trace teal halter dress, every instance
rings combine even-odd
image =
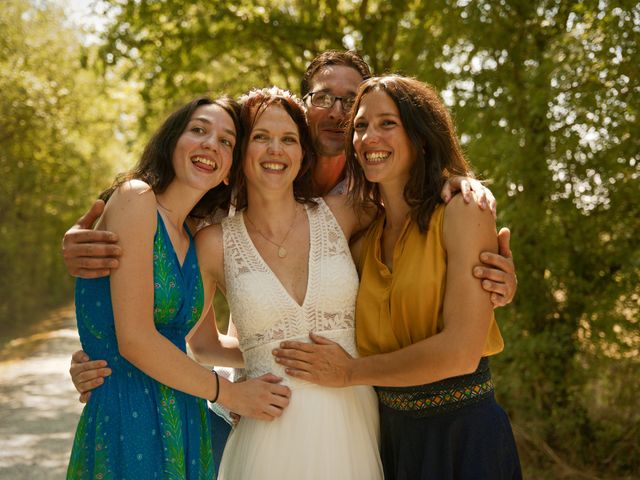
[[[77,279],[75,295],[77,322],[83,350],[93,359],[106,359],[112,372],[103,385],[93,391],[78,423],[66,479],[106,479],[128,480],[151,479],[176,479],[211,480],[215,475],[211,444],[211,428],[206,401],[163,385],[136,368],[119,354],[113,316],[109,277],[94,279]],[[193,239],[189,233],[190,245],[182,267],[179,262],[159,213],[154,241],[154,320],[157,330],[181,350],[186,351],[185,336],[200,318],[203,305],[203,289]]]

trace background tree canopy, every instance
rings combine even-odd
[[[0,85],[4,94],[0,100],[0,170],[4,178],[0,198],[0,263],[5,272],[0,317],[4,325],[18,319],[25,305],[68,299],[69,283],[64,283],[58,255],[60,235],[108,182],[114,163],[138,151],[165,112],[196,94],[206,92],[238,94],[252,87],[276,84],[297,92],[305,65],[322,49],[356,48],[378,73],[399,71],[436,85],[453,111],[465,149],[478,174],[493,181],[491,187],[499,202],[499,224],[510,226],[520,288],[514,304],[497,312],[508,347],[493,363],[500,398],[513,419],[527,473],[542,478],[630,478],[640,470],[640,415],[637,409],[640,337],[638,322],[640,306],[640,198],[638,191],[640,144],[638,121],[640,102],[640,5],[629,1],[457,0],[412,1],[334,0],[246,1],[94,0],[94,11],[108,20],[98,45],[87,47],[71,31],[53,5],[46,1],[8,0],[0,13]]]
[[[0,144],[0,277],[0,322],[4,332],[31,319],[38,311],[62,301],[68,302],[72,283],[63,269],[59,254],[61,236],[110,179],[115,161],[125,156],[124,145],[128,135],[124,125],[128,115],[137,113],[133,102],[125,102],[124,98],[130,88],[117,79],[98,75],[88,64],[91,57],[96,58],[96,53],[83,48],[75,31],[66,24],[62,12],[52,5],[42,2],[6,0],[0,10]]]

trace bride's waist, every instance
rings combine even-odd
[[[297,341],[307,343],[312,343],[308,335],[306,335],[276,339],[248,348],[243,349],[243,353],[246,377],[252,378],[260,376],[267,373],[271,373],[284,378],[282,383],[289,386],[304,385],[308,382],[297,380],[287,376],[282,366],[275,362],[275,358],[272,353],[273,349],[278,348],[281,342],[286,341]],[[353,328],[346,328],[344,329],[314,332],[314,333],[337,343],[348,352],[351,356],[357,356],[357,351],[355,343],[355,332]]]

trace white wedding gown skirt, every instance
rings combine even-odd
[[[218,478],[222,480],[373,480],[382,479],[382,469],[378,454],[379,433],[377,398],[371,387],[362,386],[343,388],[327,388],[308,384],[292,388],[291,403],[281,417],[270,422],[243,418],[232,432],[227,442],[219,472]]]

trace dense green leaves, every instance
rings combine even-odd
[[[68,301],[72,282],[62,267],[60,252],[61,236],[109,180],[115,161],[123,160],[122,139],[119,103],[114,97],[122,92],[109,91],[114,84],[109,84],[81,65],[81,57],[88,55],[71,29],[64,27],[62,13],[49,5],[35,6],[26,1],[11,0],[4,3],[0,13],[0,29],[3,33],[0,43],[0,143],[0,176],[2,180],[0,196],[0,288],[3,297],[0,306],[0,323],[5,327],[19,324],[43,308],[60,301]]]

